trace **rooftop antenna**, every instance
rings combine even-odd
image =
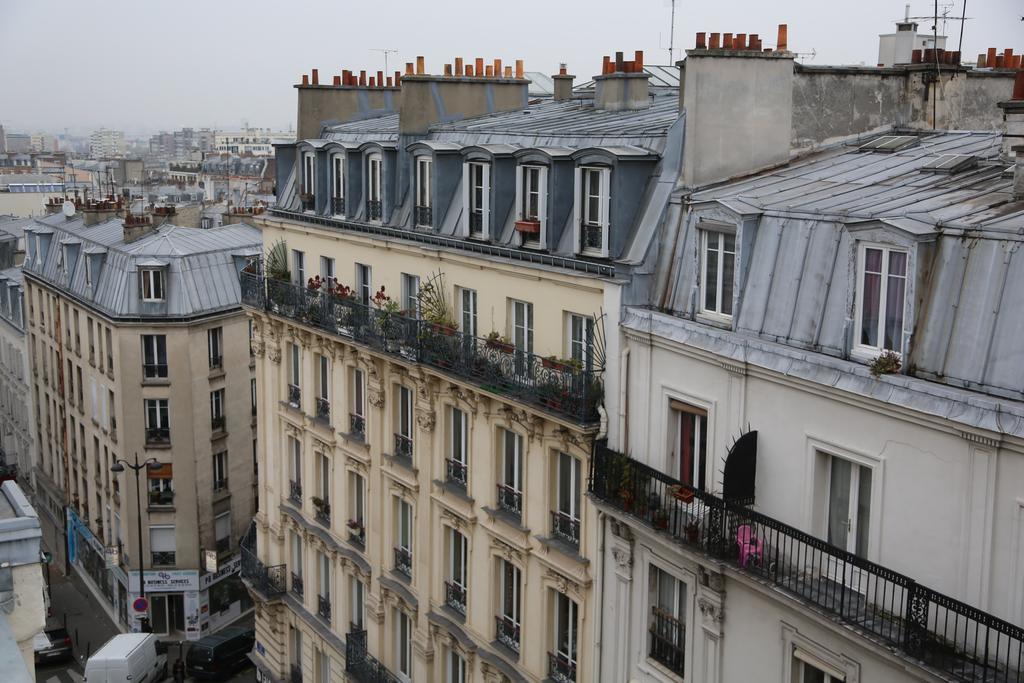
[[[671,10],[670,33],[670,38],[669,47],[670,57],[669,64],[671,65],[674,61],[674,40],[675,16],[676,0],[671,0]]]
[[[390,73],[388,67],[388,54],[397,54],[399,50],[390,48],[372,48],[371,51],[375,51],[383,53],[384,65],[384,74]]]

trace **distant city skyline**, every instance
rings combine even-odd
[[[325,81],[343,69],[383,70],[386,48],[389,71],[399,70],[417,55],[425,55],[428,71],[437,73],[456,56],[525,60],[526,70],[553,73],[562,61],[582,80],[598,73],[602,55],[643,49],[648,64],[668,63],[671,0],[646,0],[625,4],[608,0],[567,1],[518,0],[496,26],[493,11],[483,3],[454,0],[412,3],[384,0],[374,3],[289,3],[180,0],[174,7],[117,0],[81,4],[45,0],[29,3],[8,2],[4,7],[5,39],[0,45],[0,59],[9,66],[29,59],[33,68],[0,70],[0,125],[13,132],[85,135],[101,126],[121,130],[131,139],[184,127],[230,129],[249,125],[286,131],[296,118],[292,86],[314,67]],[[676,0],[675,60],[693,45],[695,31],[759,33],[766,46],[774,44],[776,25],[788,23],[790,47],[811,64],[875,64],[879,34],[891,31],[904,14],[905,0],[864,0],[855,6],[809,0],[774,3],[744,0],[696,5]],[[967,61],[989,47],[1022,49],[1022,9],[1016,0],[969,3],[962,52]],[[945,29],[952,46],[959,43],[962,0],[939,4],[952,18]],[[910,7],[911,16],[931,14],[933,3],[917,0]],[[921,33],[931,29],[931,20],[919,20]]]

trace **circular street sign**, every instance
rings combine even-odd
[[[148,612],[148,599],[142,597],[138,597],[133,602],[133,609],[137,612]]]

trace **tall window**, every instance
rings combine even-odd
[[[219,327],[208,329],[208,347],[209,367],[212,369],[218,369],[223,367],[223,329]]]
[[[163,270],[159,268],[144,268],[139,270],[140,274],[142,287],[142,300],[148,302],[152,302],[163,301],[165,298],[163,276]]]
[[[681,676],[684,672],[685,637],[686,617],[686,588],[684,583],[665,571],[654,565],[650,565],[649,576],[649,597],[650,613],[648,619],[648,649],[649,657]]]
[[[329,359],[325,356],[317,354],[317,391],[316,418],[329,422],[330,416],[330,392],[331,376]]]
[[[468,483],[468,418],[465,412],[453,406],[448,409],[449,415],[448,428],[448,440],[449,452],[447,462],[447,481],[457,485],[464,489]]]
[[[448,534],[449,556],[448,560],[449,568],[449,579],[446,585],[446,605],[465,615],[467,600],[468,574],[468,544],[465,536],[453,528],[448,528]]]
[[[397,571],[411,577],[412,573],[412,551],[413,517],[412,506],[407,502],[399,498],[395,498],[395,549],[394,566]]]
[[[672,432],[671,443],[674,465],[677,470],[677,476],[681,482],[700,490],[706,490],[708,416],[705,410],[674,400],[670,401]]]
[[[467,164],[468,209],[468,233],[471,237],[486,238],[489,233],[489,195],[490,165],[485,163],[472,162]]]
[[[300,407],[301,395],[300,391],[301,365],[301,353],[299,345],[293,343],[289,345],[289,376],[288,399],[289,404],[296,408]]]
[[[228,489],[228,451],[224,451],[213,454],[213,491],[219,491]]]
[[[557,457],[557,494],[556,509],[553,514],[552,531],[554,536],[574,545],[579,545],[581,517],[580,506],[581,486],[581,465],[580,460],[566,453],[559,453]]]
[[[582,368],[591,369],[593,365],[593,357],[594,321],[592,317],[571,313],[568,316],[568,358],[578,362]]]
[[[302,579],[304,572],[304,556],[303,543],[300,535],[296,533],[291,533],[291,567],[292,591],[300,595],[303,593],[303,584]]]
[[[318,614],[323,618],[330,621],[330,585],[331,581],[330,558],[324,553],[317,550],[317,569],[318,591]]]
[[[331,474],[330,461],[328,456],[321,452],[316,453],[316,463],[318,492],[318,496],[321,502],[318,512],[323,516],[329,514],[329,508],[331,497]]]
[[[465,334],[472,336],[477,336],[477,294],[476,290],[460,287],[458,291],[460,315],[460,330]]]
[[[146,437],[147,443],[160,443],[169,441],[169,399],[144,399],[146,419]]]
[[[867,246],[860,248],[859,271],[858,314],[859,326],[858,345],[870,349],[902,352],[902,342],[907,271],[907,253],[885,247]]]
[[[380,221],[382,214],[382,157],[378,154],[374,154],[369,156],[367,163],[367,219],[373,221]]]
[[[466,662],[458,653],[449,648],[445,661],[446,668],[445,675],[445,683],[467,683],[468,679]]]
[[[415,222],[417,226],[428,227],[433,226],[432,217],[432,160],[427,157],[418,157],[416,161],[416,193]]]
[[[251,378],[250,381],[251,414],[256,417],[257,411],[257,398],[258,396],[257,391],[256,378]]]
[[[328,288],[333,287],[336,282],[335,277],[335,259],[330,257],[320,256],[320,277]]]
[[[554,635],[553,652],[550,658],[550,673],[554,680],[576,681],[577,657],[578,625],[578,608],[577,603],[561,593],[553,593],[553,613]]]
[[[518,653],[520,648],[521,609],[520,605],[521,573],[518,567],[506,560],[499,559],[500,586],[499,597],[500,609],[497,621],[497,640],[507,647]]]
[[[411,389],[402,385],[396,385],[397,405],[396,409],[395,456],[411,459],[413,454],[413,394]]]
[[[356,288],[359,301],[364,305],[369,305],[371,299],[373,295],[372,289],[371,266],[357,263],[354,266],[356,271],[355,276]]]
[[[580,251],[587,254],[606,257],[608,250],[608,237],[609,215],[608,217],[610,169],[585,167],[580,169],[579,197],[580,207]]]
[[[157,468],[147,468],[146,472],[147,480],[148,506],[168,506],[173,505],[173,467],[171,463],[163,463]],[[85,451],[83,433],[83,453]]]
[[[807,655],[798,649],[794,654],[794,675],[793,679],[794,683],[841,683],[847,679],[844,673],[819,661],[812,663],[806,660],[817,659]]]
[[[307,282],[305,270],[305,254],[301,251],[292,249],[293,278],[293,282],[301,286],[305,286]]]
[[[350,427],[349,431],[350,435],[361,440],[365,438],[365,385],[364,374],[362,370],[358,368],[351,368],[351,400]]]
[[[216,431],[223,431],[225,427],[225,414],[224,410],[225,394],[225,389],[219,389],[210,393],[211,430]]]
[[[230,510],[215,516],[215,546],[218,553],[224,553],[230,551],[231,547],[231,531]]]
[[[331,679],[331,660],[328,653],[318,649],[316,652],[316,683],[330,683]]]
[[[302,453],[301,442],[293,436],[287,436],[289,459],[290,497],[301,501],[302,461]]]
[[[519,178],[518,219],[521,223],[517,226],[525,246],[538,246],[542,244],[545,231],[545,209],[546,193],[543,187],[546,176],[546,169],[538,166],[521,166]]]
[[[315,158],[313,154],[303,154],[302,193],[310,195],[315,195]]]
[[[290,626],[289,629],[289,655],[291,668],[293,673],[297,671],[301,677],[302,663],[302,631]]]
[[[143,374],[146,379],[168,378],[168,371],[166,341],[166,335],[142,335],[143,357]]]
[[[173,566],[176,561],[176,551],[175,526],[163,526],[149,525],[150,540],[151,564],[155,566]]]
[[[419,276],[402,273],[401,277],[402,289],[402,309],[410,315],[417,317],[419,316],[419,302],[420,278]]]
[[[511,337],[516,349],[522,352],[533,353],[533,307],[532,303],[516,300],[510,300],[511,322]]]
[[[359,473],[349,472],[349,519],[347,525],[349,529],[349,538],[361,544],[365,542],[365,480]]]
[[[331,210],[334,215],[344,215],[344,168],[345,158],[341,155],[336,155],[332,157],[332,205]]]
[[[352,626],[356,629],[361,629],[364,622],[364,588],[363,584],[359,578],[352,576],[350,579],[350,619]]]
[[[412,622],[408,615],[396,607],[394,611],[395,623],[395,664],[396,672],[407,681],[411,680],[412,670]]]
[[[732,316],[733,286],[735,259],[735,234],[700,229],[702,259],[701,260],[701,312],[727,316]]]
[[[845,459],[830,455],[826,455],[828,467],[827,539],[829,543],[844,549],[861,557],[867,557],[871,514],[872,468]]]
[[[522,465],[522,452],[523,440],[521,436],[509,430],[499,429],[500,443],[500,480],[498,486],[498,507],[519,517],[522,512],[522,484],[523,480]]]

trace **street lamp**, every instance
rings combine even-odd
[[[160,468],[161,464],[152,457],[140,463],[137,451],[134,464],[118,458],[111,467],[111,471],[115,473],[124,472],[126,467],[134,471],[136,484],[138,539],[138,565],[140,597],[145,599],[145,591],[143,561],[143,539],[141,509],[141,497],[139,479],[139,472],[144,469],[155,470]],[[140,631],[149,633],[150,629],[148,616],[143,616],[140,620]]]

